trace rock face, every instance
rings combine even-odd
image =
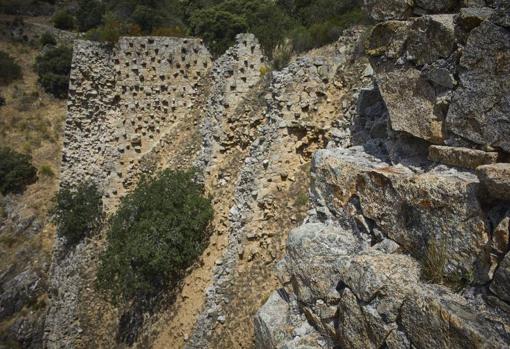
[[[386,103],[389,113],[391,124],[394,130],[408,133],[413,136],[435,143],[441,143],[443,138],[443,126],[441,118],[434,114],[435,92],[433,86],[421,76],[419,70],[412,68],[400,70],[392,71],[385,74],[381,74],[378,83],[381,89],[381,93]]]
[[[459,63],[464,70],[460,73],[461,86],[453,94],[452,103],[447,116],[447,124],[449,129],[456,134],[478,144],[499,147],[506,151],[510,151],[510,102],[509,98],[510,92],[510,31],[486,20],[476,28],[471,31]]]
[[[491,291],[495,293],[501,299],[506,301],[510,301],[510,254],[507,254],[504,258],[494,276],[494,279],[490,287]]]
[[[351,141],[316,152],[313,157],[311,194],[313,206],[303,224],[289,232],[286,255],[278,265],[276,273],[290,303],[297,302],[298,308],[286,307],[277,320],[256,321],[256,335],[282,333],[282,341],[261,343],[263,348],[282,348],[297,335],[292,330],[298,324],[287,319],[303,315],[322,337],[323,342],[310,347],[347,348],[452,348],[482,347],[501,348],[510,346],[509,269],[509,228],[508,163],[507,139],[508,95],[507,76],[509,33],[499,4],[476,2],[477,7],[462,9],[460,15],[449,13],[468,2],[452,1],[415,1],[409,3],[396,1],[364,2],[370,16],[381,22],[374,27],[365,47],[375,73],[375,84],[362,90],[358,97],[358,111],[351,128]],[[276,314],[273,298],[262,307],[259,314]],[[371,132],[377,122],[382,131]]]
[[[361,174],[358,178],[357,191],[364,216],[374,221],[386,236],[395,241],[406,250],[419,258],[426,258],[427,246],[434,240],[445,245],[448,255],[445,261],[444,271],[450,273],[475,273],[474,266],[485,264],[484,246],[488,243],[489,235],[477,196],[478,181],[476,177],[466,173],[432,172],[415,175],[399,168],[389,167]]]
[[[205,311],[200,315],[193,334],[185,345],[190,348],[217,347],[241,347],[247,345],[239,338],[229,339],[225,332],[240,331],[250,334],[253,329],[241,314],[251,317],[245,309],[260,307],[260,297],[238,297],[245,294],[267,294],[269,285],[275,285],[272,267],[281,256],[287,231],[283,232],[281,226],[294,226],[299,221],[296,212],[302,217],[307,207],[295,207],[296,195],[305,195],[308,176],[305,169],[311,159],[311,155],[315,150],[326,146],[325,141],[332,128],[340,142],[344,131],[336,122],[340,111],[345,107],[348,111],[355,109],[355,104],[348,104],[343,85],[352,84],[347,79],[351,77],[346,74],[343,81],[337,79],[342,69],[353,69],[348,64],[346,51],[351,50],[359,31],[354,31],[347,35],[343,36],[338,43],[298,58],[281,71],[275,71],[267,77],[265,91],[258,112],[250,115],[251,122],[260,123],[258,135],[247,149],[242,167],[238,175],[234,193],[234,200],[228,215],[229,239],[221,264],[215,267],[213,281],[207,292]],[[367,67],[364,63],[353,65],[359,75]],[[226,317],[227,323],[218,328],[217,321],[221,317]],[[242,103],[232,117],[248,106]],[[259,322],[263,327],[266,321],[261,318]],[[292,206],[293,210],[285,209]]]

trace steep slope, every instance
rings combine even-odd
[[[230,228],[229,243],[214,272],[214,283],[207,291],[207,302],[188,344],[189,347],[251,347],[253,339],[253,314],[276,281],[273,271],[275,262],[282,254],[286,230],[281,227],[292,227],[300,221],[307,209],[307,197],[306,188],[309,182],[310,155],[317,149],[324,147],[334,125],[342,118],[342,101],[345,91],[340,80],[343,76],[336,75],[340,68],[347,64],[345,51],[352,50],[357,33],[352,31],[353,38],[346,37],[331,47],[327,47],[299,58],[282,71],[271,73],[261,109],[251,119],[264,121],[259,129],[260,135],[250,146],[237,180],[233,206],[229,214]],[[358,63],[357,68],[363,70],[363,63]]]
[[[48,275],[55,232],[48,219],[48,210],[51,206],[51,199],[58,188],[59,178],[59,156],[62,146],[62,128],[65,118],[65,101],[58,100],[47,94],[37,85],[37,76],[33,67],[38,50],[23,43],[13,42],[0,35],[0,50],[13,56],[22,69],[22,78],[0,89],[0,95],[5,98],[5,105],[0,106],[0,147],[9,147],[19,152],[31,155],[33,165],[39,170],[37,182],[29,186],[23,194],[0,195],[0,255],[2,259],[0,263],[0,342],[12,347],[41,348],[44,326],[44,317],[48,301],[47,296]]]

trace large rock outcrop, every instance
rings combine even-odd
[[[285,319],[303,315],[322,337],[313,347],[370,348],[501,348],[510,346],[509,270],[508,169],[508,97],[509,32],[505,21],[507,8],[501,2],[421,1],[364,1],[371,18],[382,21],[374,27],[365,47],[375,73],[374,85],[358,95],[358,112],[353,120],[351,142],[316,152],[313,157],[311,191],[313,207],[302,226],[291,231],[287,243],[287,253],[276,269],[282,288],[272,296],[286,294],[278,302],[299,305],[286,307]],[[259,327],[269,334],[285,333],[284,339],[277,342],[257,342],[257,348],[283,348],[297,336],[293,331],[297,323],[283,320],[269,321],[266,315],[274,311],[269,301],[256,316],[256,334],[260,336]],[[377,120],[384,129],[376,133],[368,132]]]

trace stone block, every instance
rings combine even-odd
[[[497,152],[486,152],[481,150],[459,147],[453,147],[433,145],[429,147],[429,160],[442,163],[448,165],[467,168],[474,169],[482,165],[496,163],[498,159],[499,155]]]

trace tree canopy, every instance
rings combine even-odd
[[[258,37],[266,54],[271,57],[275,47],[291,39],[296,51],[307,50],[336,40],[341,30],[350,25],[358,22],[362,19],[359,0],[198,0],[80,0],[76,16],[78,27],[81,31],[94,31],[92,38],[101,40],[105,38],[113,40],[120,35],[164,35],[168,33],[184,34],[202,37],[214,55],[220,55],[233,43],[237,34],[243,32],[251,32]],[[112,31],[112,23],[117,23],[115,30],[119,35],[110,35]]]

